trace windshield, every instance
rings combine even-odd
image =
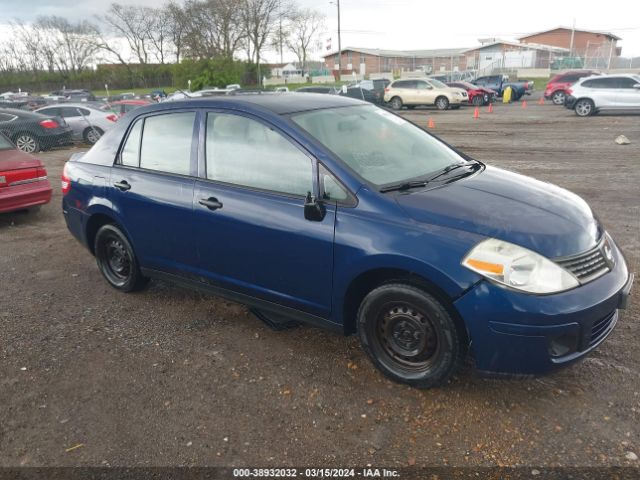
[[[440,80],[432,79],[430,77],[429,82],[436,88],[440,88],[438,89],[444,88],[448,88],[447,85],[439,81]]]
[[[427,176],[451,164],[465,162],[462,157],[423,130],[398,116],[374,106],[357,106],[310,111],[292,115],[293,121],[315,138],[364,179],[378,186],[395,183]]]

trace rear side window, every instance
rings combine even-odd
[[[146,118],[144,122],[140,152],[140,168],[184,175],[190,175],[191,150],[196,112],[185,112],[159,115]]]
[[[121,153],[120,164],[127,166],[139,166],[139,159],[140,143],[143,121],[144,120],[139,120],[134,125],[130,131],[123,149]]]
[[[206,147],[206,160],[207,178],[231,184],[282,193],[302,196],[313,190],[313,180],[311,159],[279,133],[257,121],[237,115],[216,113],[207,115]]]
[[[196,112],[185,112],[159,115],[136,121],[130,131],[120,155],[120,164],[127,166],[136,167],[176,174],[189,175],[191,170],[191,149]]]
[[[595,79],[587,80],[582,83],[582,86],[589,88],[616,88],[617,83],[617,79],[613,78],[597,78]]]
[[[405,80],[403,81],[398,81],[393,84],[393,88],[408,88],[406,89],[416,88],[416,81]]]
[[[639,83],[638,81],[631,78],[625,77],[621,77],[617,79],[617,88],[632,89],[635,85]]]

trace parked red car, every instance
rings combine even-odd
[[[557,75],[551,78],[547,85],[543,96],[547,99],[551,99],[554,104],[559,105],[564,105],[565,100],[569,87],[582,78],[593,75],[600,75],[600,73],[592,70],[574,70]]]
[[[148,105],[152,102],[145,100],[138,100],[131,99],[125,100],[116,101],[108,103],[101,107],[101,110],[106,111],[111,111],[120,117],[124,115],[128,112],[139,107]]]
[[[19,210],[36,208],[51,201],[52,188],[48,179],[46,170],[42,162],[31,155],[23,152],[16,148],[5,135],[0,134],[0,214]]]
[[[493,90],[485,87],[481,87],[468,82],[460,81],[455,82],[449,82],[446,84],[450,87],[459,88],[466,90],[468,95],[468,100],[470,104],[479,106],[488,104],[493,102],[498,93]]]

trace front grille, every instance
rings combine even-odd
[[[603,318],[595,322],[592,327],[588,345],[591,346],[597,343],[601,339],[608,334],[615,318],[616,313],[615,311]]]
[[[597,246],[590,250],[581,254],[554,260],[556,263],[570,272],[583,284],[595,279],[608,272],[610,268],[604,253],[604,238]]]

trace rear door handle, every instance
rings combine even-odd
[[[131,185],[125,180],[122,180],[122,181],[114,183],[113,186],[122,191],[127,191],[131,189]]]
[[[199,200],[199,204],[200,204],[206,207],[211,210],[215,210],[219,209],[223,207],[223,204],[220,202],[214,197],[210,197],[208,198]]]

